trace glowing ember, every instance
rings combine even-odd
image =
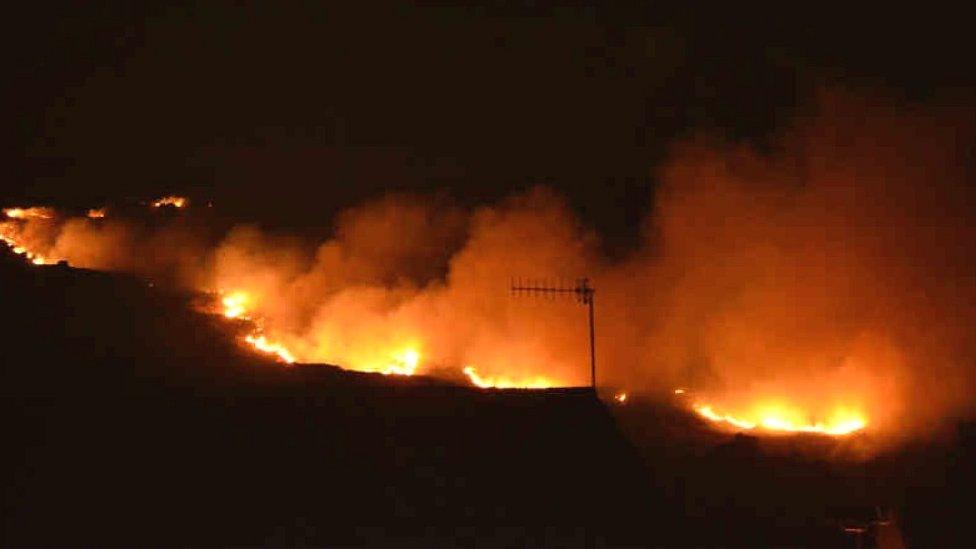
[[[678,388],[673,391],[675,395],[681,395],[686,393],[686,390],[682,388]]]
[[[619,403],[622,404],[626,403],[628,399],[628,393],[624,392],[619,392],[614,396],[614,400]]]
[[[186,197],[174,196],[165,196],[152,202],[152,207],[157,208],[165,206],[169,206],[177,208],[183,208],[190,202]]]
[[[463,372],[474,385],[483,388],[509,388],[532,389],[541,389],[550,388],[555,385],[551,380],[542,377],[528,378],[517,381],[509,378],[499,377],[484,377],[478,374],[473,366],[468,366],[463,369]]]
[[[290,364],[296,361],[295,357],[283,345],[269,341],[264,335],[246,335],[244,340],[258,350],[265,353],[274,355],[284,362]]]
[[[693,408],[698,414],[712,422],[721,423],[742,430],[758,430],[785,433],[812,433],[836,436],[847,435],[862,430],[868,425],[863,415],[849,410],[839,409],[833,413],[827,421],[808,422],[803,419],[803,415],[787,407],[770,405],[757,407],[749,418],[716,412],[711,405],[697,405]]]
[[[102,218],[106,217],[106,208],[100,208],[98,209],[89,209],[86,214],[88,218],[96,219],[98,218]]]
[[[40,207],[35,207],[21,208],[17,207],[15,208],[7,208],[3,210],[5,215],[9,218],[16,219],[21,219],[38,218],[49,219],[54,217],[54,212],[50,208]]]

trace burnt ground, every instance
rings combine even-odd
[[[286,368],[254,356],[234,343],[234,326],[212,316],[188,312],[192,296],[169,293],[132,278],[61,267],[34,268],[0,252],[0,304],[5,326],[0,333],[0,416],[3,422],[1,543],[5,546],[45,545],[454,546],[730,546],[855,547],[843,526],[870,520],[875,504],[892,509],[912,547],[961,546],[973,493],[974,432],[964,425],[954,443],[903,448],[866,461],[845,459],[850,449],[822,439],[795,437],[771,441],[715,433],[677,407],[636,400],[626,406],[606,406],[588,390],[482,391],[424,378],[406,379],[351,373],[327,365]]]

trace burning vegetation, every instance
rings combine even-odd
[[[703,417],[719,424],[725,424],[737,430],[752,431],[756,430],[772,432],[799,433],[810,433],[830,435],[847,435],[864,429],[867,425],[866,419],[857,411],[839,410],[826,421],[809,422],[804,416],[804,412],[787,406],[758,404],[748,419],[725,414],[716,413],[710,405],[701,404],[694,407],[695,411]]]
[[[5,216],[12,219],[50,219],[54,217],[54,210],[46,207],[29,207],[25,208],[17,207],[3,209]]]
[[[975,351],[970,332],[976,320],[976,286],[971,159],[972,128],[958,125],[965,117],[881,98],[825,91],[816,116],[797,120],[767,152],[705,136],[677,145],[659,176],[660,185],[641,245],[628,257],[613,262],[600,255],[597,237],[582,226],[561,198],[542,188],[470,211],[418,197],[391,195],[348,210],[337,218],[333,237],[314,246],[240,225],[213,242],[171,225],[146,231],[133,221],[91,210],[86,217],[59,217],[51,208],[8,208],[0,225],[0,237],[17,253],[38,264],[65,259],[74,265],[152,275],[168,273],[190,288],[217,296],[214,312],[249,326],[243,342],[284,362],[327,362],[362,371],[404,376],[451,371],[478,387],[535,388],[581,385],[588,383],[586,318],[572,302],[517,300],[507,294],[505,283],[517,274],[588,275],[601,290],[597,316],[597,351],[601,385],[630,389],[615,396],[620,404],[633,395],[671,390],[687,408],[717,427],[745,431],[845,435],[862,431],[906,433],[948,414],[971,411]],[[166,196],[150,203],[154,207],[190,208],[186,197]]]
[[[166,206],[177,208],[184,208],[189,204],[189,200],[185,197],[171,195],[162,197],[153,201],[150,205],[154,208],[158,208]]]

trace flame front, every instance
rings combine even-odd
[[[177,208],[182,208],[189,204],[189,200],[185,197],[171,195],[162,197],[152,202],[152,207],[157,208],[165,206],[169,206]]]
[[[54,212],[51,208],[41,207],[29,207],[25,208],[17,207],[12,208],[7,208],[3,210],[4,214],[9,218],[14,219],[29,219],[33,218],[50,219],[54,217]]]
[[[553,381],[544,377],[534,377],[517,380],[510,378],[499,376],[492,376],[486,377],[478,374],[474,366],[466,366],[462,371],[474,385],[483,388],[494,388],[503,389],[507,388],[528,389],[540,389],[551,388],[557,385]]]
[[[283,345],[269,341],[264,335],[256,334],[249,334],[244,337],[244,341],[251,345],[256,349],[264,353],[274,355],[284,362],[290,364],[296,362],[294,355],[286,348]]]
[[[267,336],[263,334],[259,324],[255,323],[251,332],[243,337],[243,341],[262,353],[269,354],[288,364],[296,363],[296,356],[286,347],[280,343],[269,340]],[[251,320],[248,314],[248,304],[251,300],[247,293],[240,291],[234,291],[226,293],[221,292],[222,315],[229,319]]]
[[[746,431],[761,431],[773,433],[809,433],[836,436],[848,435],[866,429],[868,422],[864,414],[850,409],[838,407],[824,420],[811,421],[797,409],[781,404],[760,404],[745,414],[739,415],[717,412],[713,406],[708,404],[697,404],[693,408],[700,416],[714,423]]]

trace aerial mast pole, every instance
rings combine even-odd
[[[588,307],[589,334],[590,368],[591,387],[596,392],[596,364],[595,341],[594,300],[595,289],[590,286],[587,278],[578,279],[573,287],[565,287],[561,284],[557,286],[537,281],[526,281],[512,279],[511,290],[513,294],[523,294],[547,296],[554,297],[560,295],[574,295],[579,302]]]

